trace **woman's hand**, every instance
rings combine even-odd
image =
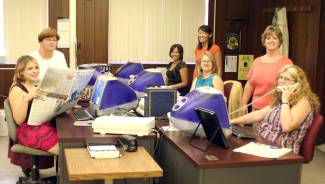
[[[35,98],[37,98],[41,96],[41,92],[37,89],[34,90],[29,92],[24,96],[24,100],[28,102],[34,99]]]
[[[282,103],[288,103],[289,101],[289,99],[292,93],[294,92],[295,88],[294,88],[289,85],[287,86],[285,86],[281,87],[282,94],[281,99]]]

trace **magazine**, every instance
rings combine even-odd
[[[30,114],[28,120],[28,125],[39,125],[45,122],[50,120],[57,115],[62,113],[76,105],[81,94],[85,87],[86,87],[94,72],[94,70],[81,70],[63,69],[49,68],[46,73],[44,78],[39,86],[39,90],[43,96],[34,99],[31,107]]]

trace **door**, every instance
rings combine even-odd
[[[77,61],[77,65],[89,63],[108,63],[108,0],[78,0],[77,3]]]

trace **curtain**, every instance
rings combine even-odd
[[[30,0],[26,1],[22,0],[4,0],[3,8],[4,12],[4,35],[5,57],[6,61],[16,61],[21,55],[28,54],[39,47],[37,36],[41,30],[47,27],[47,0]]]
[[[109,0],[109,28],[108,47],[109,63],[123,63],[128,61],[146,63],[166,63],[170,61],[169,54],[169,49],[172,44],[179,43],[183,45],[184,49],[184,62],[194,62],[194,52],[197,42],[197,30],[200,25],[204,24],[205,14],[205,0]]]

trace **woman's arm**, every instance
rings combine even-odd
[[[190,91],[190,92],[194,90],[195,88],[197,77],[193,80],[192,85]]]
[[[184,87],[186,87],[188,84],[188,71],[187,67],[184,67],[180,69],[180,73],[181,79],[182,82],[172,85],[171,86],[172,88],[177,89]]]
[[[29,95],[19,88],[17,87],[13,87],[10,92],[9,95],[9,100],[11,108],[13,115],[13,117],[15,121],[18,125],[22,124],[25,119],[26,119],[28,107],[28,103],[31,97],[31,95]]]
[[[249,124],[261,121],[264,119],[271,109],[271,107],[269,106],[267,106],[262,109],[255,111],[252,112],[237,118],[230,120],[232,124]]]
[[[250,80],[248,79],[245,85],[242,99],[242,105],[245,106],[246,106],[253,93],[253,88]],[[245,114],[248,113],[248,109],[247,107],[243,109],[243,110]]]
[[[222,64],[222,60],[221,51],[220,49],[216,52],[215,56],[217,71],[217,73],[220,77],[221,79],[223,74],[222,68],[223,68]]]
[[[297,104],[291,107],[289,103],[288,102],[288,98],[284,98],[283,96],[287,94],[283,94],[282,97],[282,102],[280,114],[280,121],[282,128],[283,132],[289,132],[298,128],[304,121],[308,115],[312,110],[311,106],[308,100],[304,98],[300,100],[299,100]],[[285,93],[287,92],[282,92]]]
[[[213,79],[213,87],[224,94],[224,85],[222,79],[217,75],[215,75]]]

